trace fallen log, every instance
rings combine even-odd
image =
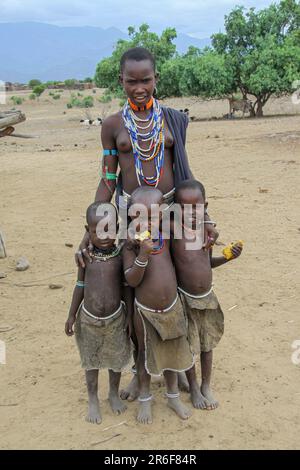
[[[20,111],[16,111],[14,112],[10,112],[0,113],[0,130],[14,125],[24,121],[27,119],[26,118],[25,114]]]
[[[0,258],[6,258],[7,254],[6,253],[5,243],[2,235],[0,231]]]

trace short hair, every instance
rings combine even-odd
[[[145,48],[141,47],[136,47],[128,49],[124,54],[123,52],[123,54],[120,61],[120,67],[121,73],[123,72],[125,65],[126,61],[130,60],[140,62],[138,61],[148,60],[150,61],[153,67],[154,72],[156,68],[156,66],[155,59],[151,52]]]
[[[116,221],[117,219],[117,211],[115,206],[111,203],[102,203],[98,201],[97,201],[93,203],[87,208],[86,215],[86,220],[88,225],[91,225],[91,223],[96,221],[97,217],[101,217],[99,216],[97,216],[97,211],[100,206],[104,206],[108,207],[108,206],[112,208],[112,210],[114,210],[116,214]]]
[[[179,192],[186,189],[199,189],[205,201],[206,194],[205,196],[205,188],[203,184],[199,181],[191,179],[190,179],[180,182],[177,186],[175,192],[175,201],[178,200]]]
[[[130,206],[136,203],[135,201],[140,197],[143,198],[143,197],[150,201],[151,203],[151,198],[155,198],[155,197],[163,199],[163,194],[158,188],[154,188],[149,186],[140,186],[134,190],[131,195],[130,202]]]

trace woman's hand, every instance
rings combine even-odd
[[[92,261],[91,255],[92,247],[90,240],[89,234],[90,233],[86,232],[79,246],[78,250],[75,254],[75,261],[77,266],[80,267],[85,268],[85,260],[86,260],[91,263]]]

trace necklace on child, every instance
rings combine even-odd
[[[114,246],[111,248],[107,249],[103,249],[96,247],[94,247],[94,249],[91,255],[95,260],[96,261],[106,261],[115,257],[119,255],[121,248],[120,246]]]
[[[136,115],[134,111],[138,111],[142,110],[128,99],[123,108],[123,116],[124,124],[129,134],[134,156],[136,174],[139,186],[143,181],[146,185],[157,187],[163,172],[164,160],[164,147],[165,143],[164,126],[163,113],[158,101],[152,97],[144,108],[151,110],[147,118],[142,119]],[[150,177],[145,176],[143,171],[142,162],[149,162],[154,160],[155,174]],[[146,142],[148,146],[144,148],[140,145]]]
[[[159,238],[157,239],[152,240],[155,241],[159,241],[159,245],[154,247],[151,253],[152,255],[156,255],[161,253],[164,247],[165,241],[163,238],[162,234],[163,233],[159,232]]]

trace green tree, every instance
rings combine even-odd
[[[279,96],[286,93],[291,93],[293,81],[299,77],[300,69],[300,42],[299,38],[300,18],[300,7],[299,2],[292,0],[282,0],[281,2],[259,11],[252,8],[247,11],[242,7],[236,7],[225,19],[225,33],[219,33],[212,36],[212,44],[215,52],[225,57],[225,67],[233,72],[232,88],[231,93],[239,89],[245,99],[249,94],[254,95],[256,100],[252,107],[252,115],[263,116],[263,108],[272,95]]]
[[[77,82],[77,80],[75,79],[66,79],[64,82],[64,83],[66,87],[66,88],[70,89],[74,88],[74,86]]]
[[[173,41],[177,36],[175,28],[168,28],[164,30],[160,36],[155,33],[149,31],[149,26],[146,24],[142,24],[137,31],[132,25],[128,29],[129,40],[120,40],[118,41],[111,57],[103,59],[97,66],[95,76],[95,80],[96,86],[103,88],[107,88],[111,91],[120,93],[119,75],[120,69],[119,63],[123,53],[130,48],[139,46],[144,47],[154,54],[156,61],[158,71],[166,61],[174,57],[176,51],[176,47]]]
[[[39,98],[44,91],[45,91],[46,87],[45,85],[41,84],[42,85],[38,85],[33,88],[33,93]]]
[[[34,87],[42,84],[43,83],[39,80],[37,79],[33,79],[28,82],[28,86],[31,88],[35,88]]]
[[[179,88],[181,95],[193,95],[200,96],[204,98],[221,98],[231,93],[233,86],[233,76],[232,69],[226,65],[226,61],[224,55],[218,54],[208,49],[199,54],[200,53],[186,55],[184,59],[184,66],[179,78]]]

